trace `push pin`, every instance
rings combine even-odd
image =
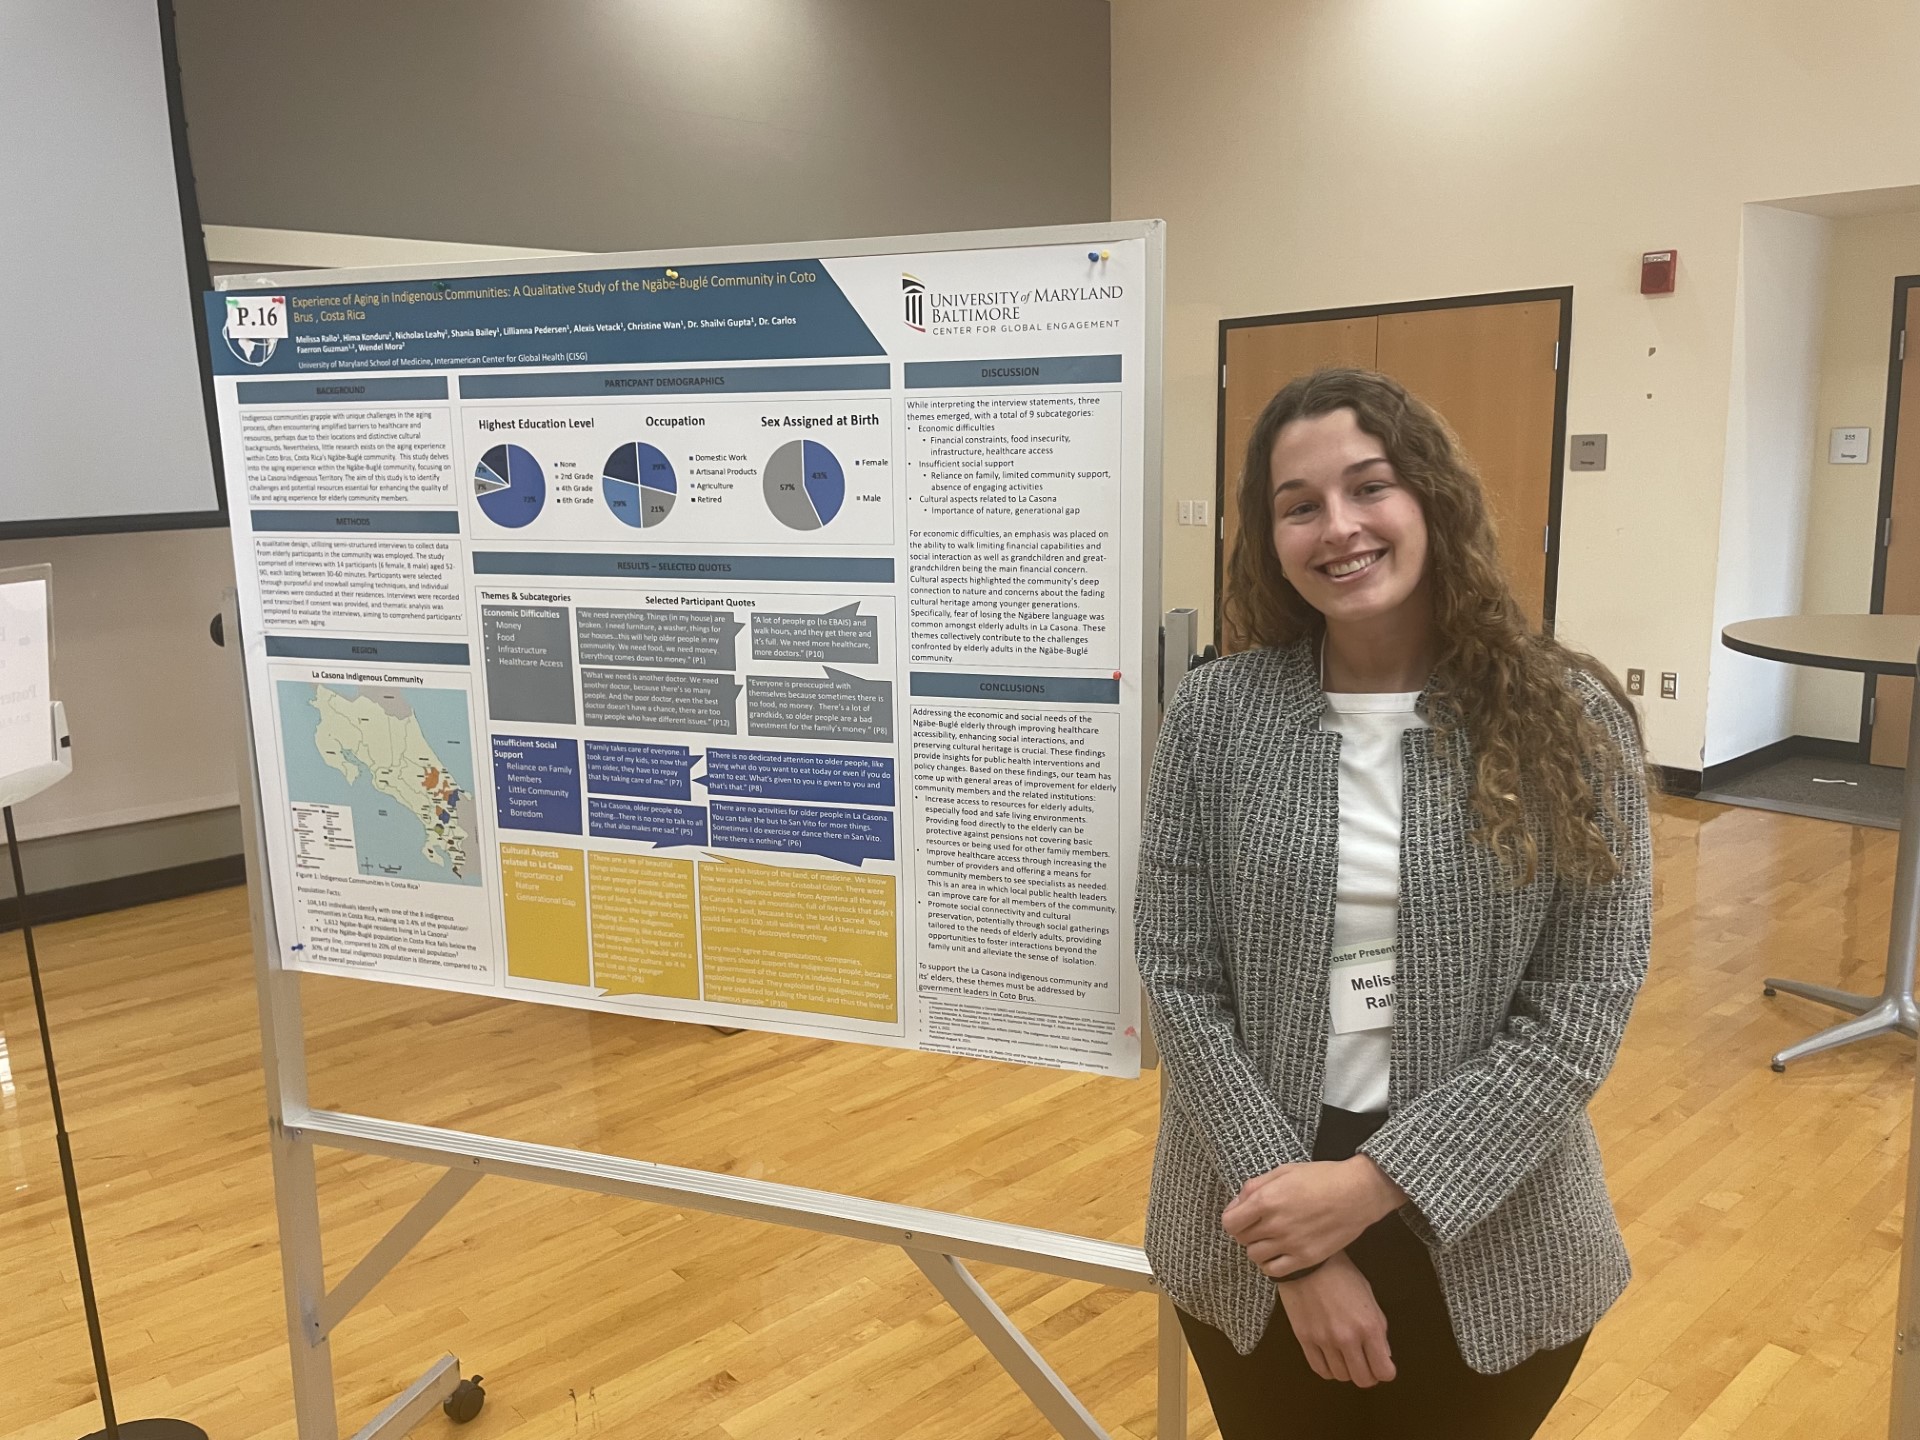
[[[1102,262],[1109,260],[1110,256],[1110,252],[1106,250],[1102,250],[1099,254],[1099,257]]]
[[[1116,681],[1120,681],[1123,677],[1122,671],[1114,671],[1111,678]]]
[[[668,279],[679,279],[679,272],[669,267],[665,272]]]
[[[1098,262],[1102,257],[1101,253],[1096,251],[1089,251],[1087,255],[1088,262]]]

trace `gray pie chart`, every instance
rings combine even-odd
[[[844,472],[839,461],[827,447],[815,441],[793,440],[779,446],[766,463],[763,486],[765,502],[773,516],[788,528],[799,530],[819,529],[830,523],[841,508],[846,491]]]

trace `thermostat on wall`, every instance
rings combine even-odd
[[[1605,433],[1570,436],[1571,469],[1575,471],[1604,471],[1607,467],[1607,447],[1608,437]]]
[[[1830,431],[1829,464],[1868,464],[1870,441],[1870,427],[1836,427]]]

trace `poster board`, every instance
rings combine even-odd
[[[44,769],[57,760],[54,730],[50,722],[52,695],[51,565],[43,564],[0,569],[0,780]]]
[[[207,300],[252,720],[260,740],[264,838],[287,967],[474,993],[1127,1075],[1140,1064],[1130,910],[1149,725],[1157,711],[1160,224],[1146,223],[902,240],[229,278]]]

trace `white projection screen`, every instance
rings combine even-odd
[[[208,398],[195,313],[207,270],[183,145],[169,10],[150,0],[0,0],[0,301],[0,539],[224,524],[226,508],[209,430]]]

